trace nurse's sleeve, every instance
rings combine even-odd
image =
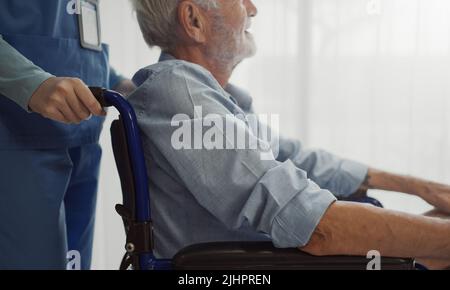
[[[29,111],[28,105],[31,97],[41,84],[52,76],[52,75],[44,71],[26,58],[10,45],[0,36],[0,94],[10,99],[15,102],[25,110]]]
[[[168,160],[183,184],[202,207],[232,231],[251,226],[256,232],[270,236],[275,246],[282,248],[293,248],[306,245],[329,206],[335,201],[335,197],[328,191],[320,188],[312,181],[308,179],[305,172],[297,167],[289,160],[282,163],[266,156],[262,161],[262,152],[257,149],[208,149],[204,147],[200,149],[178,149],[180,123],[189,128],[194,128],[204,121],[210,123],[217,134],[215,140],[222,139],[228,144],[234,143],[232,136],[248,136],[250,143],[264,142],[255,137],[244,122],[234,116],[223,104],[226,100],[217,83],[209,76],[195,68],[187,66],[168,73],[155,76],[132,94],[130,100],[137,114],[147,156],[150,161],[152,153],[160,155]],[[224,133],[223,128],[236,127],[236,134],[231,135]],[[198,110],[201,106],[204,119],[200,116]],[[190,129],[184,137],[191,139]]]
[[[331,153],[321,150],[312,150],[304,149],[300,141],[290,139],[280,138],[279,143],[278,161],[292,160],[295,165],[308,173],[308,177],[315,181],[320,187],[330,190],[336,197],[345,198],[357,192],[364,181],[368,173],[368,167],[360,163],[350,160],[341,158]]]

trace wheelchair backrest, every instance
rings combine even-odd
[[[136,213],[136,207],[135,209],[136,199],[136,188],[134,179],[133,170],[129,154],[129,150],[126,137],[124,126],[121,117],[117,120],[113,121],[111,128],[111,136],[112,146],[117,168],[121,183],[123,199],[123,204],[125,208],[131,216],[130,218],[134,218]]]

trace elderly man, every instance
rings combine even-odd
[[[276,247],[295,247],[315,255],[365,255],[371,250],[378,250],[385,256],[417,257],[436,267],[447,267],[450,263],[450,222],[442,219],[404,214],[357,203],[338,201],[347,198],[358,191],[372,188],[410,193],[421,197],[443,212],[450,213],[450,190],[447,186],[378,171],[349,160],[345,160],[323,151],[305,151],[298,141],[283,139],[270,143],[261,138],[247,117],[252,113],[252,100],[248,94],[228,82],[234,69],[242,60],[255,54],[255,43],[248,29],[258,10],[250,0],[133,0],[133,4],[144,37],[149,46],[159,46],[163,52],[159,63],[144,68],[135,75],[134,81],[140,87],[129,99],[136,111],[143,137],[153,202],[156,254],[162,258],[172,258],[177,251],[191,244],[216,241],[272,241]],[[214,129],[215,141],[224,142],[223,146],[201,146],[195,136],[198,127],[204,135]],[[196,144],[192,147],[177,145],[179,125],[193,129],[194,133],[183,136]],[[246,137],[247,144],[262,144],[262,146],[235,149],[229,132]],[[277,157],[262,158],[269,147]]]

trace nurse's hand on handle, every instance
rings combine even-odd
[[[41,86],[35,91],[30,100],[29,107],[33,112],[38,113],[47,118],[57,121],[70,124],[78,124],[85,120],[89,119],[92,115],[103,116],[107,114],[92,94],[88,87],[80,79],[72,78],[68,78],[52,77],[41,84]]]

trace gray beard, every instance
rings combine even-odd
[[[246,58],[253,56],[256,51],[256,46],[254,42],[249,40],[248,43],[237,43],[241,39],[240,35],[236,35],[231,31],[226,29],[223,19],[220,15],[216,15],[213,20],[214,25],[213,29],[216,34],[213,41],[213,45],[207,49],[207,56],[215,60],[220,66],[230,68],[228,69],[233,69]]]

